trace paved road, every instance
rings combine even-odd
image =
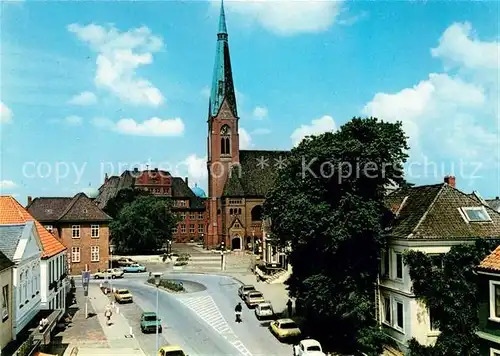
[[[188,355],[242,355],[246,356],[269,355],[291,355],[292,347],[277,341],[267,328],[268,324],[259,322],[254,316],[254,312],[243,307],[243,323],[239,324],[234,322],[234,307],[239,300],[237,293],[239,283],[232,278],[224,276],[193,274],[176,274],[165,274],[165,278],[196,282],[204,285],[207,289],[190,293],[174,294],[161,291],[159,296],[160,314],[164,330],[161,343],[179,344],[183,347]],[[153,355],[155,347],[155,335],[144,335],[139,331],[138,320],[142,310],[155,311],[156,305],[156,289],[144,283],[147,278],[143,273],[139,275],[128,275],[123,279],[114,280],[113,285],[118,288],[125,287],[131,291],[135,298],[135,304],[121,306],[120,310],[127,318],[134,329],[134,333],[146,354]]]

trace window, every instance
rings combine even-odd
[[[191,212],[190,215],[190,220],[196,220],[196,213],[195,212]]]
[[[396,301],[396,324],[395,326],[400,329],[403,330],[404,328],[404,318],[403,303]]]
[[[495,349],[491,348],[490,349],[490,356],[500,356],[500,350]]]
[[[176,226],[172,228],[172,234],[174,234],[178,232],[178,227]]]
[[[3,322],[7,320],[9,316],[9,285],[6,285],[2,287],[2,314],[1,314]]]
[[[72,228],[72,238],[80,238],[80,225],[73,225]]]
[[[91,262],[99,262],[99,247],[97,246],[91,246]]]
[[[429,310],[429,316],[430,324],[429,322],[430,330],[433,331],[438,331],[439,329],[438,321],[437,320],[436,316],[437,314],[435,310],[431,308]]]
[[[199,224],[198,227],[198,232],[199,234],[203,234],[204,232],[204,226],[203,224]]]
[[[391,316],[391,302],[390,297],[386,296],[383,296],[383,304],[384,322],[390,325],[392,323]]]
[[[186,233],[186,225],[184,224],[179,225],[181,226],[181,233]]]
[[[198,220],[204,220],[204,213],[203,212],[199,212],[198,215]]]
[[[230,145],[230,129],[228,125],[224,125],[221,129],[221,154],[224,155],[229,155],[231,154]]]
[[[491,219],[488,213],[484,207],[463,207],[462,210],[464,214],[467,221],[470,222],[487,222],[491,221]]]
[[[99,225],[91,225],[91,237],[94,238],[98,238],[99,236]]]
[[[53,271],[52,264],[53,266],[53,261],[50,261],[49,264],[49,282],[50,284],[53,280]]]
[[[403,279],[403,258],[401,253],[396,253],[396,279]]]
[[[53,231],[53,226],[51,225],[45,225],[45,229],[49,231],[51,234]]]
[[[183,200],[181,200],[178,202],[180,207],[185,207],[186,206],[186,202]]]
[[[389,277],[390,265],[390,254],[388,251],[384,250],[382,250],[381,253],[381,276],[384,277]]]
[[[71,262],[77,263],[80,262],[80,247],[72,247],[72,253]]]
[[[493,321],[498,322],[500,323],[500,281],[496,281],[490,280],[489,283],[489,295],[490,303],[489,301],[490,311],[490,315],[489,319]]]
[[[186,218],[186,213],[180,213],[180,218],[181,220],[185,220]]]
[[[190,224],[189,227],[189,232],[190,234],[194,234],[195,232],[195,226],[194,224]]]

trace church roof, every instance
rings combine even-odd
[[[224,100],[226,100],[234,116],[237,117],[237,111],[236,98],[233,80],[230,57],[227,31],[224,8],[223,1],[221,5],[219,21],[219,29],[217,37],[216,53],[210,97],[209,112],[209,117],[216,117]]]
[[[276,177],[279,168],[284,166],[290,153],[289,151],[242,150],[241,150],[239,156],[240,162],[240,166],[234,166],[230,176],[225,185],[223,193],[223,197],[265,197],[272,186]]]

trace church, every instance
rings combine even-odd
[[[239,119],[230,56],[228,36],[223,3],[221,3],[213,78],[211,86],[208,116],[208,146],[207,158],[208,180],[207,217],[207,232],[205,240],[206,247],[215,247],[221,245],[228,249],[235,250],[252,248],[252,244],[256,250],[262,242],[263,231],[262,220],[262,207],[266,194],[272,186],[278,170],[285,164],[289,151],[243,150],[239,149]]]

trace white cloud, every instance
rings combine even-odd
[[[498,75],[498,67],[493,69],[494,55],[492,48],[499,49],[499,42],[482,42],[471,37],[472,31],[470,24],[452,24],[444,33],[439,42],[439,46],[431,50],[433,56],[442,58],[446,64],[451,62],[458,69],[457,73],[431,73],[427,78],[411,88],[407,88],[395,93],[377,93],[374,97],[363,109],[363,114],[375,116],[388,121],[401,121],[408,136],[411,149],[410,159],[418,160],[427,155],[435,157],[468,160],[469,163],[473,162],[498,161],[498,97],[499,85],[497,80],[492,86],[491,75]],[[490,71],[489,78],[479,73]]]
[[[269,31],[279,35],[292,35],[302,33],[314,33],[324,31],[331,27],[335,22],[342,9],[343,1],[280,0],[263,0],[259,1],[251,0],[238,0],[225,3],[226,10],[237,14],[241,21],[245,21],[248,23],[256,23]],[[220,2],[211,2],[216,7],[220,6]]]
[[[252,131],[252,135],[266,135],[271,133],[271,130],[266,128],[258,128]]]
[[[268,117],[268,110],[266,107],[256,106],[253,111],[253,117],[257,119],[263,119]]]
[[[0,190],[2,191],[6,190],[6,191],[14,189],[17,186],[13,181],[9,180],[0,180]]]
[[[249,133],[243,128],[239,128],[239,143],[240,149],[248,149],[254,146],[253,145],[252,139]]]
[[[294,130],[290,137],[294,146],[298,145],[305,137],[319,135],[326,132],[336,130],[336,126],[335,122],[331,116],[326,115],[318,119],[313,119],[309,125],[301,125],[298,129]]]
[[[69,100],[68,103],[74,105],[86,106],[95,104],[97,102],[97,98],[95,94],[93,92],[85,91],[81,93],[76,95]]]
[[[107,129],[128,135],[145,136],[181,136],[184,132],[185,127],[183,121],[179,118],[167,119],[163,120],[157,117],[146,120],[141,123],[135,121],[134,119],[128,118],[121,119],[115,123],[107,118],[97,117],[92,119],[92,123],[99,128]]]
[[[105,27],[93,24],[82,26],[78,24],[72,24],[67,27],[70,32],[75,33],[78,38],[89,45],[91,49],[98,54],[96,61],[97,69],[94,81],[97,86],[108,90],[122,100],[137,105],[146,104],[144,105],[159,106],[165,101],[159,89],[147,80],[138,76],[135,72],[139,67],[153,63],[153,54],[161,50],[163,46],[163,38],[153,35],[149,27],[143,27],[132,29],[126,32],[121,32],[111,25]]]
[[[180,163],[176,168],[176,175],[187,175],[192,182],[196,182],[205,181],[208,175],[207,164],[207,157],[199,157],[195,154],[190,154],[187,158]]]
[[[2,102],[0,102],[0,123],[8,123],[12,121],[13,115],[12,110],[6,105]]]
[[[65,123],[72,126],[78,126],[82,124],[83,123],[83,119],[81,117],[73,115],[66,117],[64,120]]]

